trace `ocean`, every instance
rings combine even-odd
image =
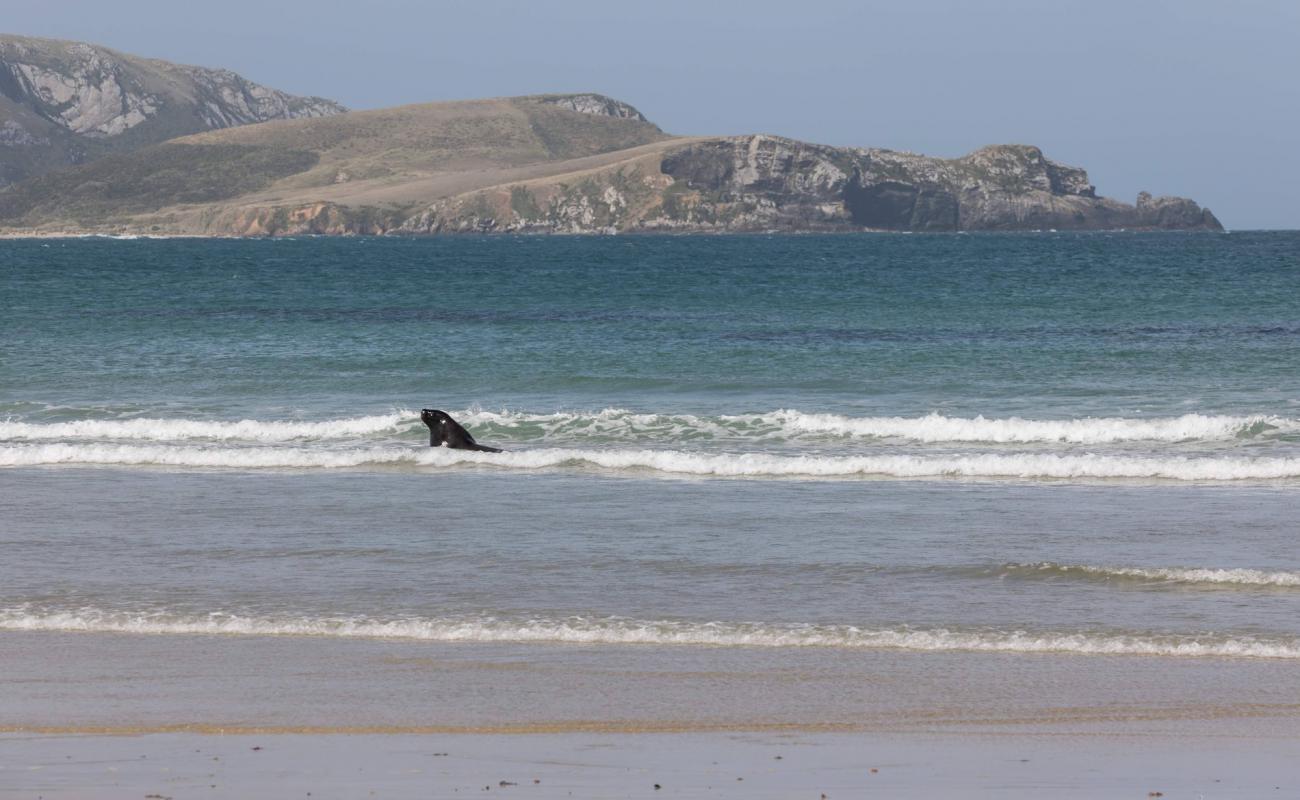
[[[1300,609],[1300,232],[1041,234],[776,236],[13,240],[0,242],[0,654],[7,663],[0,726],[218,724],[496,725],[580,720],[646,724],[889,724],[924,719],[1079,719],[1139,706],[1154,718],[1249,706],[1295,722]],[[500,455],[429,447],[419,409],[443,408]]]

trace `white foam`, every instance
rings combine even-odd
[[[1300,421],[1268,416],[1217,416],[1196,414],[1148,419],[1124,418],[1084,418],[1064,420],[1037,420],[1015,417],[1000,419],[947,417],[936,413],[916,418],[898,417],[855,418],[826,414],[807,414],[796,411],[778,411],[773,415],[787,430],[881,438],[898,438],[922,442],[968,442],[1013,443],[1049,442],[1084,444],[1100,444],[1139,441],[1177,442],[1233,439],[1261,426],[1292,430],[1300,428]]]
[[[702,439],[750,441],[840,437],[931,443],[957,442],[1002,444],[1033,443],[1104,444],[1145,441],[1162,442],[1221,441],[1268,432],[1300,432],[1300,420],[1267,415],[1223,416],[1194,414],[1156,418],[1088,418],[1061,420],[963,418],[931,414],[919,417],[853,417],[783,409],[771,412],[717,416],[641,413],[615,407],[589,413],[568,412],[536,413],[471,409],[453,413],[462,423],[491,437],[562,442],[595,440],[675,442]],[[420,426],[416,413],[399,409],[389,414],[315,421],[245,420],[233,421],[154,418],[36,423],[0,420],[0,440],[137,440],[170,441],[202,439],[278,442],[298,439],[362,437],[389,431],[405,431]]]
[[[68,464],[105,465],[154,465],[179,467],[278,468],[352,468],[392,465],[437,468],[467,466],[522,470],[581,467],[620,472],[645,472],[678,475],[730,477],[849,478],[853,477],[1075,479],[1146,479],[1190,481],[1270,480],[1300,478],[1300,458],[1167,457],[1153,458],[1088,454],[1021,454],[841,456],[704,453],[673,450],[544,448],[493,454],[458,450],[396,446],[340,449],[285,447],[47,443],[0,446],[0,467]]]
[[[102,239],[122,241],[149,240],[160,240],[202,238],[197,236],[191,236],[167,234],[133,234],[123,233],[121,234],[88,234],[76,237],[84,239]]]
[[[811,435],[904,440],[917,442],[1034,443],[1100,444],[1145,441],[1172,442],[1229,440],[1264,430],[1300,431],[1300,420],[1267,415],[1236,416],[1189,414],[1176,417],[1132,418],[1085,418],[1062,420],[1039,420],[1018,418],[950,417],[934,413],[918,417],[853,417],[785,409],[770,412],[709,417],[684,414],[639,413],[614,407],[591,413],[558,412],[545,414],[467,409],[458,418],[467,425],[490,425],[505,430],[538,427],[548,436],[583,434],[619,438],[655,436],[735,438],[794,438]]]
[[[205,468],[265,469],[270,468],[349,468],[395,464],[420,465],[431,454],[452,451],[410,448],[320,449],[286,447],[162,445],[48,443],[28,445],[0,446],[0,466],[39,466],[64,464],[137,466],[144,465]]]
[[[1235,585],[1243,586],[1274,587],[1300,587],[1300,571],[1270,571],[1246,568],[1149,567],[1134,567],[1060,564],[1049,562],[1033,564],[1008,564],[1005,568],[1012,573],[1050,575],[1080,575],[1102,579],[1132,579],[1183,584]]]
[[[473,408],[452,414],[463,424],[469,426],[487,426],[505,433],[539,434],[550,439],[606,438],[618,440],[632,440],[648,438],[674,440],[704,437],[722,438],[770,435],[773,431],[755,431],[748,424],[727,425],[727,417],[711,418],[687,414],[640,413],[620,408],[609,408],[589,413],[567,412],[535,413],[504,411],[497,412]]]
[[[419,422],[410,411],[398,410],[389,414],[315,421],[267,421],[248,419],[233,421],[143,418],[120,420],[79,420],[44,424],[13,421],[0,421],[0,440],[68,440],[91,439],[174,441],[191,439],[232,440],[263,442],[279,442],[303,439],[349,438],[408,428]]]
[[[815,647],[868,650],[948,651],[1197,657],[1237,657],[1300,659],[1300,639],[1178,634],[1038,633],[1023,631],[890,628],[876,629],[845,625],[767,625],[751,623],[658,621],[579,617],[512,621],[493,618],[414,618],[383,620],[355,617],[269,619],[220,613],[187,616],[158,613],[135,613],[82,609],[75,611],[37,611],[22,607],[0,610],[0,630],[189,635],[306,636],[338,638],[393,639],[451,642],[795,648]]]

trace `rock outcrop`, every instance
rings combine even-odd
[[[1139,193],[1136,202],[1136,209],[1139,223],[1138,227],[1153,229],[1193,229],[1197,228],[1222,229],[1221,224],[1208,209],[1203,209],[1196,203],[1186,198],[1169,196],[1153,197],[1146,191]]]
[[[757,135],[698,141],[667,151],[658,162],[625,165],[577,180],[507,187],[451,198],[406,219],[395,230],[414,233],[475,232],[610,233],[628,231],[727,232],[795,231],[1144,230],[1222,230],[1211,211],[1186,198],[1140,196],[1135,206],[1098,196],[1085,171],[1048,160],[1037,147],[1021,145],[989,146],[959,159],[941,159],[880,149],[835,148],[771,136]]]
[[[645,123],[650,122],[642,113],[629,104],[598,94],[588,93],[584,94],[556,95],[542,95],[534,98],[543,103],[585,114],[635,120]]]
[[[83,163],[111,153],[128,151],[191,133],[280,119],[329,116],[347,110],[340,105],[320,98],[295,96],[248,81],[235,73],[144,59],[89,44],[0,35],[0,186],[71,165]]]
[[[210,69],[188,66],[177,66],[178,71],[188,76],[194,88],[197,112],[204,122],[207,129],[220,129],[274,120],[324,117],[346,112],[346,107],[332,101],[317,97],[305,97],[293,95],[254,83],[231,71],[223,69]]]
[[[988,146],[959,159],[941,159],[880,149],[833,148],[767,136],[750,136],[711,141],[691,146],[665,157],[662,171],[676,180],[690,204],[670,203],[665,209],[668,220],[729,229],[863,229],[922,231],[1060,229],[1222,229],[1211,213],[1187,199],[1140,197],[1136,206],[1097,196],[1084,170],[1052,162],[1036,147],[1021,145]]]

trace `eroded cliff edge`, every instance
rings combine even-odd
[[[446,200],[396,223],[403,232],[508,231],[567,233],[641,231],[722,232],[892,230],[897,231],[1086,230],[1223,230],[1213,214],[1190,199],[1141,194],[1133,205],[1097,195],[1084,170],[1049,161],[1036,146],[990,145],[960,159],[942,159],[886,150],[828,147],[772,136],[756,135],[699,141],[666,151],[658,161],[646,159],[567,182],[539,181]]]

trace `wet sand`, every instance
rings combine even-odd
[[[572,645],[345,640],[322,637],[185,636],[5,631],[0,661],[0,732],[393,732],[699,732],[724,731],[997,732],[1020,731],[1068,734],[1177,732],[1184,723],[1238,736],[1300,736],[1300,703],[1295,666],[1288,660],[840,650],[833,648],[596,647]]]
[[[0,798],[357,798],[507,794],[534,798],[603,797],[1135,797],[1276,798],[1300,796],[1300,709],[1293,665],[1262,659],[1192,659],[983,654],[847,653],[817,648],[773,651],[743,649],[439,644],[385,641],[337,641],[298,637],[175,636],[7,632],[0,660]]]
[[[1175,737],[982,735],[750,733],[720,734],[378,735],[226,735],[164,734],[120,736],[6,734],[0,737],[0,797],[93,800],[100,798],[324,798],[497,796],[528,798],[852,798],[858,797],[1057,798],[1132,797],[1277,798],[1298,796],[1300,781],[1294,766],[1300,756],[1296,740],[1226,737],[1191,732]]]

